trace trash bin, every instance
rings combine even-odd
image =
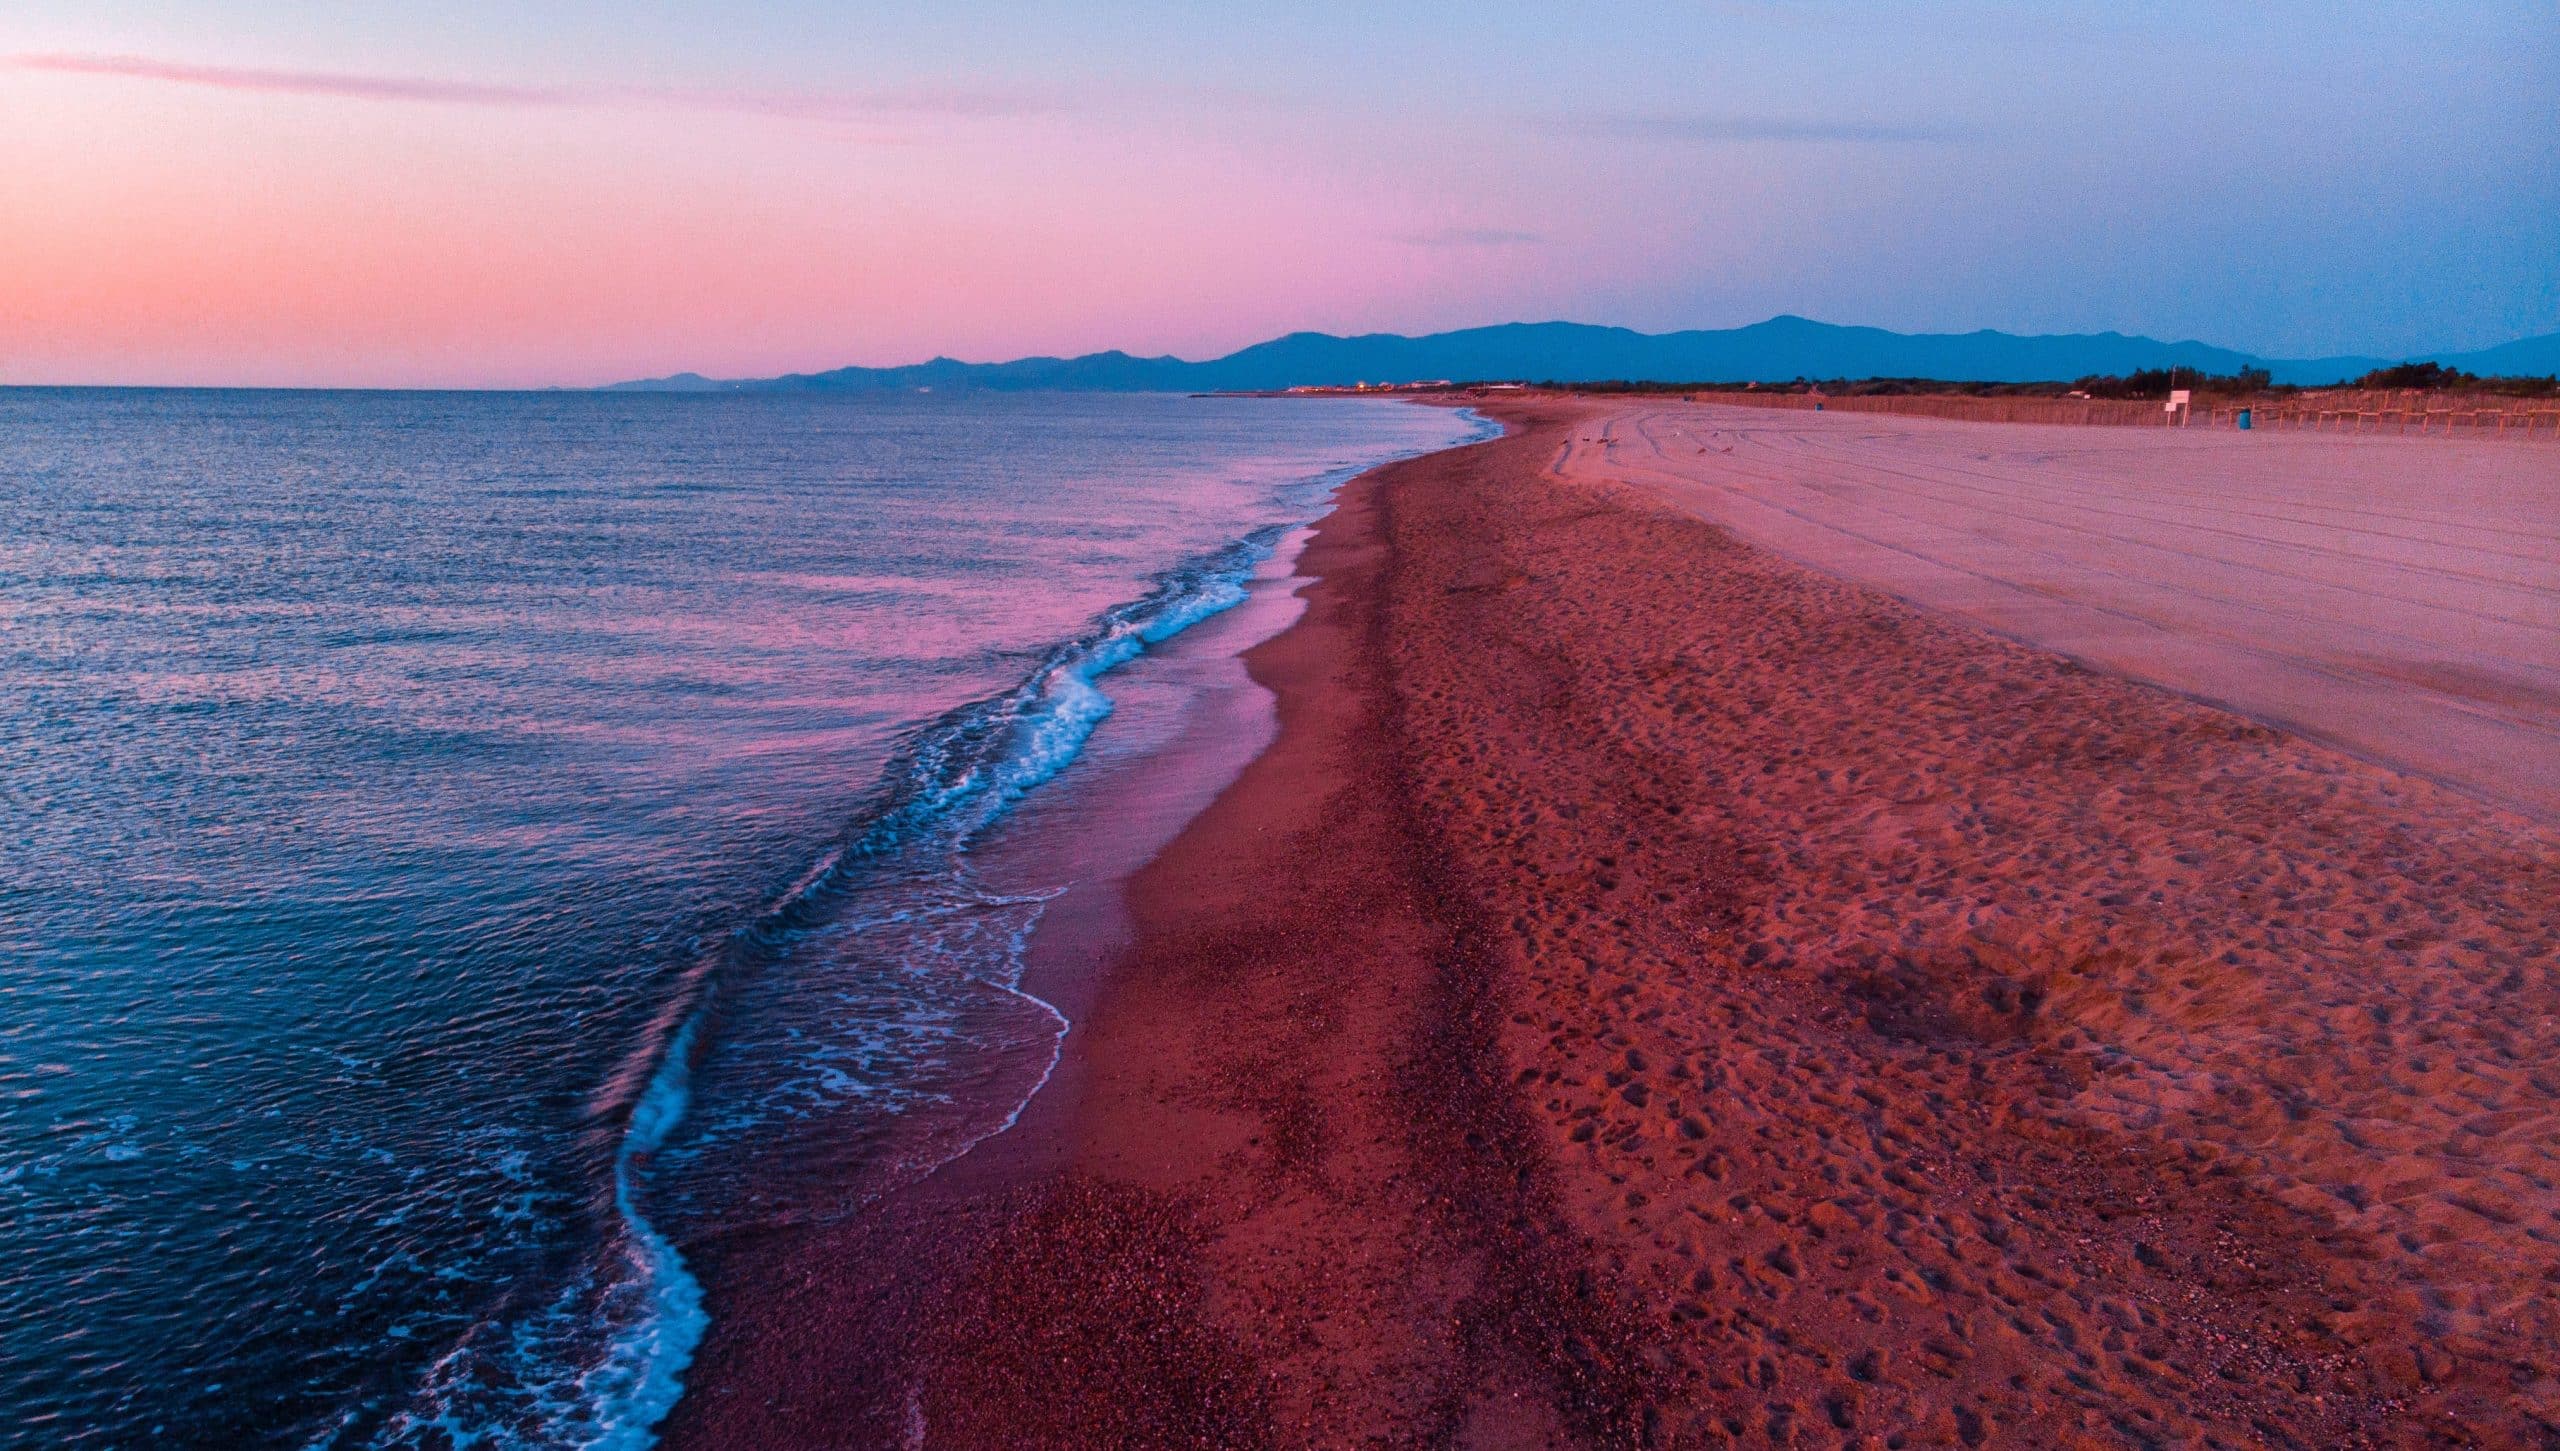
[[[2253,428],[2252,410],[2248,408],[2242,408],[2236,411],[2236,428],[2245,431]]]

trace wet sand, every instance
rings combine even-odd
[[[1020,1190],[1058,1170],[1088,1058],[1073,1041],[1016,1126],[920,1184],[880,1201],[856,1202],[832,1222],[746,1223],[682,1246],[708,1295],[712,1328],[688,1376],[689,1391],[661,1431],[664,1444],[750,1447],[906,1445],[921,1376],[912,1349],[987,1233],[1027,1203]],[[1246,602],[1194,626],[1109,677],[1114,714],[1067,774],[1048,784],[971,850],[976,880],[993,893],[1054,893],[1031,942],[1022,985],[1079,1024],[1087,1017],[1104,976],[1098,969],[1128,942],[1125,882],[1268,745],[1278,725],[1269,692],[1253,682],[1239,654],[1284,629],[1301,614],[1295,563],[1310,531],[1297,531],[1250,577]]]
[[[1381,469],[1350,486],[1300,565],[1317,577],[1303,620],[1246,657],[1277,700],[1278,738],[1127,887],[1124,932],[1042,934],[1051,980],[1087,974],[1067,1068],[1019,1126],[878,1215],[733,1246],[709,1270],[729,1324],[668,1431],[676,1446],[1191,1447],[1821,1445],[2542,1445],[2560,1431],[2560,1114],[2560,843],[2547,828],[2451,789],[1979,630],[1749,547],[1647,492],[1549,465],[1601,418],[1586,404],[1514,404],[1510,438]]]
[[[1564,474],[1636,482],[1756,545],[2113,672],[2149,681],[2560,824],[2560,440],[2458,440],[2239,430],[2025,426],[1845,413],[1785,412],[1645,400],[1610,410],[1574,437],[1558,460]]]

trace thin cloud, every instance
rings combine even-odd
[[[522,108],[626,107],[722,111],[797,120],[866,121],[919,116],[985,118],[1047,113],[1067,109],[1058,99],[1031,94],[934,89],[863,92],[797,92],[621,86],[534,86],[422,78],[195,64],[127,55],[23,54],[9,57],[4,64],[18,70],[119,78],[248,93],[311,96],[361,101]]]
[[[1546,240],[1543,234],[1525,231],[1490,228],[1450,227],[1405,235],[1397,240],[1412,246],[1446,248],[1480,248],[1542,245]]]
[[[1576,129],[1629,137],[1708,143],[1805,142],[1886,143],[1924,143],[1960,140],[1964,133],[1949,128],[1866,121],[1754,116],[1653,113],[1580,118],[1572,123]]]

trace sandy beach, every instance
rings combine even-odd
[[[1774,509],[1796,450],[1836,446],[1802,416],[1686,418],[1570,399],[1504,404],[1507,438],[1380,469],[1349,486],[1305,553],[1306,615],[1245,659],[1276,700],[1278,735],[1113,903],[1044,933],[1035,989],[1081,1007],[1063,1071],[1016,1128],[873,1217],[743,1237],[708,1264],[719,1317],[668,1444],[967,1447],[2546,1445],[2559,1434],[2560,840],[2539,820],[2552,761],[2395,728],[2309,740],[2213,649],[2279,631],[2151,628],[2199,644],[2118,662],[2071,614],[1984,616],[2023,588],[2004,571],[2034,540],[1988,538],[1968,604],[1934,598],[1929,569],[1870,576],[1838,517]],[[2333,698],[2458,696],[2499,729],[2547,730],[2548,654],[2499,673],[2528,703],[2374,669]],[[2458,590],[2374,589],[2373,628],[2418,629],[2400,610],[2535,588],[2534,578],[2479,578]],[[2104,451],[2116,430],[2010,430],[2005,475],[2036,484],[2042,435]],[[2239,495],[2221,490],[2118,534],[2210,533]],[[2394,556],[2422,572],[2500,549],[2449,527]],[[2228,558],[2183,572],[2188,623],[2251,575]],[[2303,623],[2277,642],[2310,672],[2353,645]],[[2296,514],[2286,537],[2314,549],[2342,526]],[[1721,434],[1757,472],[1701,471]],[[2118,456],[2080,502],[2141,471]],[[1842,468],[1891,463],[1868,442]]]
[[[1572,478],[1634,482],[1759,547],[2109,671],[2153,683],[2560,823],[2560,438],[2500,441],[2186,428],[2076,428],[1641,402],[1600,414],[1565,447],[1557,469]]]

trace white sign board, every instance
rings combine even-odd
[[[2175,412],[2186,408],[2190,405],[2191,390],[2177,389],[2170,392],[2164,411]]]

